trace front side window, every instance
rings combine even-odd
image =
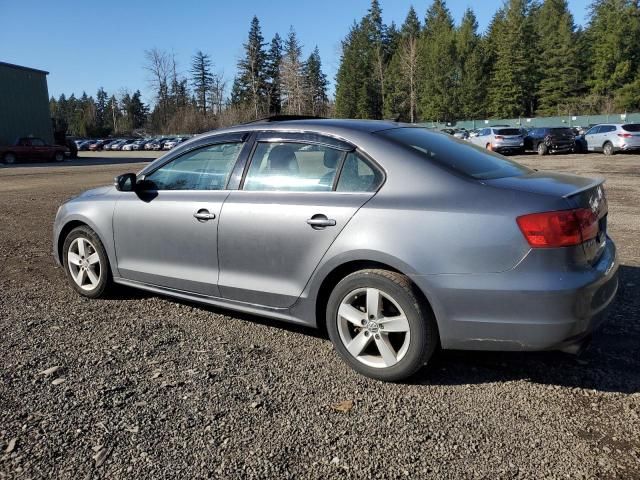
[[[594,126],[585,133],[585,135],[589,135],[598,133],[600,129],[600,127],[598,126]]]
[[[257,191],[332,191],[337,169],[345,152],[329,147],[320,145],[288,142],[258,142],[244,184],[244,190]]]
[[[144,178],[148,188],[155,190],[221,190],[225,188],[228,179],[244,144],[238,142],[212,145],[188,152],[156,170]]]
[[[377,190],[383,180],[383,176],[378,170],[374,168],[356,152],[349,152],[346,157],[341,171],[336,190],[339,192],[373,192]]]
[[[45,146],[45,145],[44,141],[38,138],[35,138],[31,139],[31,145],[34,146],[38,147],[41,146]]]

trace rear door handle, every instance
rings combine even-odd
[[[321,214],[317,214],[306,220],[306,222],[315,229],[321,229],[330,226],[336,226],[336,220],[332,219],[328,219],[325,215]]]
[[[207,210],[205,209],[201,209],[196,212],[193,215],[197,220],[202,222],[215,219],[216,217],[215,213],[211,213]]]

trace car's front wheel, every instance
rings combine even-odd
[[[14,164],[16,161],[16,157],[14,153],[8,152],[2,157],[3,159],[3,163],[8,164]]]
[[[425,304],[416,288],[405,275],[386,270],[373,269],[358,271],[347,276],[337,284],[330,296],[327,308],[327,331],[338,353],[355,370],[369,377],[386,381],[398,381],[413,375],[430,359],[438,344],[437,326],[430,310]]]
[[[545,143],[541,142],[542,143],[539,143],[537,147],[537,151],[538,155],[543,156],[548,154],[549,152],[547,145]]]
[[[63,162],[65,158],[64,152],[58,151],[56,151],[53,156],[53,160],[56,162]]]
[[[112,286],[112,279],[107,255],[103,245],[95,232],[87,226],[81,226],[72,230],[65,239],[63,247],[63,263],[66,274],[73,288],[82,295],[91,298],[96,298],[104,296]]]

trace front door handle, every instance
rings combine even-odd
[[[202,222],[215,219],[216,217],[215,213],[211,213],[207,210],[205,209],[201,209],[196,212],[192,215],[199,221]]]
[[[317,214],[306,220],[306,222],[315,229],[322,229],[329,226],[336,226],[336,220],[332,219],[328,219],[325,215],[321,214]]]

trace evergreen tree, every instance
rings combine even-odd
[[[455,98],[456,70],[455,33],[453,20],[444,0],[435,0],[426,13],[424,30],[419,45],[419,69],[421,81],[420,94],[418,105],[420,114],[423,119],[445,121],[449,121],[455,118],[457,103]]]
[[[291,27],[284,46],[284,53],[281,61],[280,74],[282,101],[283,110],[288,114],[294,114],[298,115],[302,114],[304,89],[303,91],[303,66],[301,58],[302,48],[298,40],[294,29]]]
[[[484,47],[481,36],[477,33],[478,25],[475,15],[471,9],[467,9],[464,14],[461,23],[456,32],[456,48],[458,64],[457,83],[456,87],[458,110],[458,118],[470,119],[486,117],[486,103],[487,73]]]
[[[281,38],[277,32],[271,41],[269,50],[266,57],[266,64],[265,68],[267,87],[269,113],[277,115],[281,113],[281,81],[280,72],[283,55],[283,46]]]
[[[545,115],[554,115],[570,113],[569,107],[579,88],[583,72],[579,70],[578,57],[574,22],[566,0],[545,0],[537,14],[536,25],[538,32],[538,46],[537,50],[540,54],[539,63],[541,80],[538,85],[538,114]]]
[[[328,102],[327,89],[328,84],[326,76],[322,71],[321,59],[317,45],[305,63],[303,68],[305,105],[309,114],[316,116],[322,116],[326,114]]]
[[[387,71],[386,92],[384,109],[385,117],[392,118],[398,118],[399,120],[413,122],[417,121],[417,106],[419,81],[418,74],[418,45],[421,28],[419,19],[414,8],[411,7],[399,32],[392,37],[393,47],[394,52]]]
[[[96,127],[100,133],[97,134],[100,136],[104,135],[109,132],[103,131],[108,127],[107,122],[107,106],[108,96],[106,91],[101,86],[96,93],[96,100],[95,104],[96,108]]]
[[[589,83],[594,94],[604,97],[610,97],[617,96],[616,101],[618,108],[631,108],[639,102],[630,95],[637,87],[633,86],[636,82],[640,82],[640,8],[637,0],[595,0],[591,5],[591,18],[586,34],[590,47],[590,55],[592,66],[592,77]]]
[[[207,115],[207,102],[213,83],[213,75],[211,72],[212,62],[210,56],[198,50],[192,58],[191,69],[191,81],[197,101],[197,106],[201,111],[203,115]]]
[[[491,40],[490,47],[493,52],[493,71],[488,89],[489,109],[493,115],[504,118],[509,118],[532,114],[532,94],[535,90],[532,84],[535,77],[529,57],[529,51],[535,44],[531,24],[527,16],[529,7],[529,0],[508,0],[504,9],[498,11],[491,27],[490,36]]]
[[[238,63],[238,73],[234,81],[233,94],[234,103],[250,105],[256,118],[260,116],[267,108],[266,101],[266,95],[267,91],[265,65],[266,61],[266,54],[264,50],[265,45],[258,18],[255,15],[252,20],[247,43],[243,45],[245,52],[245,56]]]

